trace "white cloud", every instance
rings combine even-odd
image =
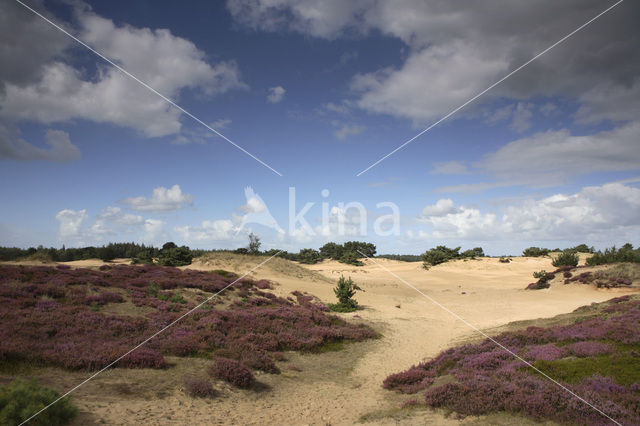
[[[236,228],[231,220],[226,219],[212,221],[206,220],[202,222],[200,226],[185,226],[175,227],[174,230],[188,243],[204,243],[232,241],[237,239],[240,236],[235,233]],[[244,240],[244,235],[241,236]]]
[[[136,228],[144,224],[144,220],[141,216],[125,213],[119,207],[109,206],[99,214],[93,224],[89,229],[88,233],[96,237],[111,235],[116,235],[120,233],[127,233],[134,232]]]
[[[60,130],[47,130],[45,134],[45,143],[50,148],[46,149],[37,147],[30,143],[19,137],[19,131],[14,125],[0,123],[0,158],[7,158],[26,161],[35,160],[42,160],[60,162],[68,162],[78,160],[81,156],[80,150],[76,146],[71,143],[68,133]]]
[[[468,174],[470,173],[466,165],[460,162],[456,161],[450,161],[446,162],[440,162],[434,163],[433,168],[431,171],[432,174],[459,175]]]
[[[463,206],[455,207],[451,199],[440,200],[433,206],[427,206],[418,220],[431,226],[431,234],[424,234],[439,238],[453,238],[475,240],[525,240],[530,241],[553,240],[578,240],[611,241],[617,238],[631,240],[640,236],[640,189],[618,183],[613,183],[595,187],[585,187],[580,192],[568,195],[558,194],[540,199],[527,199],[504,207],[501,212],[483,212],[479,209]]]
[[[640,135],[640,123],[631,123],[614,129],[586,136],[572,135],[567,129],[538,133],[532,136],[516,140],[487,155],[478,165],[481,169],[505,182],[513,184],[525,184],[536,186],[557,185],[563,183],[571,176],[596,172],[611,171],[637,170],[640,164],[640,149],[638,149],[638,135]]]
[[[286,90],[281,86],[275,86],[277,87],[272,87],[268,89],[269,94],[268,92],[267,98],[268,102],[275,103],[277,103],[281,101],[284,97]]]
[[[238,206],[238,210],[245,213],[260,213],[266,210],[267,208],[263,201],[259,198],[255,197],[252,197],[248,199],[246,204],[239,207]]]
[[[516,106],[513,112],[513,117],[510,126],[512,129],[520,133],[524,132],[530,128],[532,124],[531,121],[533,114],[531,110],[533,108],[533,104],[529,104],[521,102],[519,102]]]
[[[223,118],[225,119],[220,119],[215,121],[210,124],[211,127],[215,129],[223,129],[229,126],[232,122],[232,120],[228,118]]]
[[[347,125],[343,125],[343,126],[334,132],[334,136],[339,140],[343,140],[352,135],[356,135],[361,133],[365,130],[364,126],[355,125],[351,126]]]
[[[496,75],[507,70],[509,65],[507,58],[499,52],[487,57],[486,53],[473,44],[457,40],[437,45],[431,46],[410,55],[401,68],[397,69],[388,68],[372,73],[355,75],[351,88],[361,94],[357,103],[362,109],[373,112],[388,114],[413,120],[417,124],[422,124],[440,117],[461,104],[492,83]]]
[[[154,219],[146,219],[144,223],[145,234],[144,234],[141,239],[144,243],[155,245],[159,245],[165,242],[169,239],[165,227],[165,222],[160,220]]]
[[[72,241],[78,243],[82,243],[82,239],[84,236],[82,231],[83,225],[87,218],[86,209],[78,210],[64,209],[56,214],[56,219],[59,223],[59,239],[65,241]]]
[[[440,199],[433,205],[429,205],[424,207],[421,214],[423,218],[428,219],[434,217],[440,217],[445,216],[451,214],[455,214],[460,211],[456,208],[455,208],[453,200],[449,199]]]
[[[176,211],[184,207],[184,205],[192,205],[193,201],[193,196],[188,194],[183,194],[180,186],[176,184],[170,188],[160,187],[155,188],[151,197],[149,198],[142,196],[126,198],[126,199],[119,201],[134,210],[155,213]]]
[[[135,129],[150,137],[179,133],[181,127],[179,111],[157,96],[113,67],[99,64],[96,76],[88,76],[67,64],[55,59],[42,67],[39,81],[25,85],[9,82],[5,82],[4,93],[0,95],[0,107],[4,117],[19,121],[35,121],[43,123],[65,122],[74,119],[85,119],[101,123],[110,123]],[[204,54],[191,42],[162,29],[137,28],[126,25],[118,27],[113,22],[87,10],[76,10],[77,19],[80,25],[79,37],[149,85],[168,97],[175,98],[186,89],[197,89],[208,96],[234,89],[246,87],[240,80],[238,69],[234,61],[220,62],[212,66],[204,60]]]

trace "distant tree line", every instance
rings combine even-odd
[[[29,258],[59,262],[92,259],[96,258],[108,261],[117,258],[133,258],[137,257],[142,253],[150,253],[151,257],[158,257],[159,249],[142,244],[130,243],[110,243],[99,247],[91,246],[80,248],[66,248],[63,244],[62,248],[46,248],[41,245],[36,248],[32,247],[27,249],[23,249],[14,247],[0,247],[0,260],[7,261]]]
[[[426,251],[420,256],[423,262],[423,266],[427,269],[431,266],[434,266],[455,259],[473,259],[484,256],[484,252],[481,247],[477,247],[465,251],[461,253],[460,252],[461,247],[457,247],[452,249],[442,245],[441,245]]]
[[[303,248],[297,253],[290,253],[284,250],[272,249],[261,252],[259,249],[261,245],[259,237],[253,234],[249,234],[249,246],[239,248],[233,251],[237,254],[248,254],[268,256],[275,256],[295,261],[306,264],[314,264],[324,259],[329,259],[336,260],[343,263],[359,266],[363,265],[360,259],[367,257],[374,257],[376,253],[376,246],[370,243],[355,241],[349,241],[342,244],[331,242],[324,245],[317,250],[310,248]]]
[[[537,247],[532,247],[526,248],[523,252],[523,257],[536,257],[547,256],[551,252],[557,252],[580,253],[595,253],[594,247],[589,247],[585,244],[581,244],[574,247],[563,249],[558,248],[552,249],[543,248]]]
[[[379,258],[383,258],[387,259],[394,260],[409,262],[418,262],[422,261],[422,255],[396,254],[381,254],[383,255],[378,255],[375,257]]]

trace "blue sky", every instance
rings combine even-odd
[[[586,242],[600,248],[629,241],[637,243],[640,232],[640,56],[636,23],[640,8],[632,2],[623,2],[575,35],[366,173],[357,174],[410,138],[614,3],[603,1],[519,1],[507,10],[494,0],[462,6],[448,2],[230,0],[226,2],[130,2],[28,1],[24,2],[160,92],[284,175],[276,174],[179,111],[15,1],[2,2],[0,18],[0,186],[4,201],[0,206],[0,244],[7,246],[99,245],[111,241],[136,241],[159,245],[169,240],[199,248],[233,248],[246,245],[248,231],[260,235],[265,248],[316,248],[328,241],[363,240],[374,242],[381,253],[418,253],[436,245],[483,247],[490,255],[516,254],[529,245],[560,247]],[[314,203],[303,217],[309,225],[291,221],[289,192],[294,187],[297,214],[306,203]],[[384,202],[397,206],[398,217],[385,219],[382,234],[373,223],[393,211]],[[359,214],[354,202],[364,207],[367,218]]]

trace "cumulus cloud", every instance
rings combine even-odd
[[[451,199],[440,200],[433,206],[427,206],[419,218],[420,222],[431,225],[431,236],[439,238],[454,238],[476,240],[503,240],[516,239],[533,241],[544,240],[566,240],[587,239],[610,241],[616,238],[636,238],[640,233],[640,189],[619,183],[612,183],[600,186],[586,187],[574,194],[557,194],[539,199],[526,199],[506,206],[499,212],[483,212],[478,208],[461,206],[455,207]]]
[[[401,65],[356,75],[352,83],[356,104],[367,111],[407,118],[420,125],[440,117],[501,78],[609,6],[598,0],[571,0],[560,2],[537,0],[515,3],[506,8],[501,1],[469,2],[462,9],[458,3],[444,0],[420,1],[359,0],[350,2],[314,0],[227,0],[227,7],[236,21],[253,29],[265,31],[294,31],[309,36],[331,39],[364,35],[375,31],[402,40],[407,46],[405,59]],[[640,35],[636,17],[640,6],[634,2],[624,2],[598,20],[487,93],[476,104],[502,97],[519,101],[541,97],[565,97],[580,105],[576,118],[580,123],[596,123],[605,120],[635,120],[640,112],[639,80],[640,70],[640,46],[636,41]],[[532,109],[522,107],[511,124],[516,132],[529,129]]]
[[[231,220],[227,219],[221,219],[212,221],[206,220],[202,222],[200,226],[183,226],[175,227],[174,230],[188,243],[207,243],[231,241],[241,236],[236,234],[236,228]],[[242,239],[245,239],[245,235],[241,235]]]
[[[125,232],[126,233],[130,233],[136,228],[144,224],[144,220],[141,216],[125,213],[119,207],[109,206],[99,214],[88,232],[97,237],[101,236],[114,235]]]
[[[0,100],[0,110],[5,118],[17,121],[34,121],[42,123],[65,122],[74,119],[84,119],[101,123],[110,123],[134,129],[149,137],[154,137],[177,133],[181,130],[180,112],[142,86],[113,67],[99,64],[96,75],[90,75],[55,57],[40,66],[39,73],[41,78],[26,85],[14,80],[6,80]],[[174,98],[187,89],[198,89],[202,94],[213,95],[233,89],[246,87],[242,82],[235,61],[222,61],[212,66],[204,60],[205,54],[190,41],[173,35],[170,31],[162,29],[137,28],[129,25],[118,26],[112,21],[95,14],[86,7],[74,9],[79,27],[79,38],[83,40],[164,95]],[[23,41],[12,35],[8,40],[20,47]],[[49,29],[49,37],[57,39],[58,35],[55,29]]]
[[[148,219],[144,221],[144,228],[145,232],[141,239],[144,242],[148,244],[158,245],[169,240],[167,232],[165,228],[165,222],[160,220],[154,219]]]
[[[153,213],[170,212],[176,211],[182,208],[186,205],[193,205],[193,196],[188,194],[183,194],[180,186],[176,184],[170,188],[160,187],[155,188],[150,199],[144,196],[130,197],[120,201],[123,204],[134,210]]]
[[[350,136],[359,134],[366,130],[364,126],[355,125],[349,126],[351,125],[344,125],[334,132],[334,136],[339,140],[343,140]]]
[[[79,210],[65,209],[56,214],[56,219],[59,223],[59,238],[64,241],[73,241],[79,243],[81,243],[84,236],[83,233],[83,225],[87,218],[86,209]]]
[[[284,97],[286,90],[281,86],[276,86],[268,89],[268,93],[267,98],[268,102],[275,103],[277,103],[281,101]]]
[[[511,142],[494,152],[489,153],[478,165],[488,173],[504,181],[534,185],[549,185],[563,183],[569,177],[594,172],[636,170],[640,162],[640,149],[638,149],[638,135],[640,135],[640,123],[631,123],[614,129],[584,136],[573,135],[566,129],[543,132]]]
[[[440,162],[434,163],[433,168],[431,171],[432,174],[457,175],[469,174],[469,171],[466,165],[460,162],[456,161],[450,161],[446,162]]]
[[[82,156],[77,146],[71,143],[68,133],[60,130],[47,130],[45,133],[45,142],[48,147],[48,149],[38,147],[26,141],[19,136],[19,130],[14,126],[8,123],[4,124],[0,121],[0,158],[28,161],[35,160],[41,160],[59,162],[69,162],[77,160]]]

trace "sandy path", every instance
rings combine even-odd
[[[222,397],[213,401],[190,399],[177,389],[160,399],[142,398],[136,395],[107,399],[94,397],[106,376],[77,394],[77,402],[84,411],[94,413],[78,421],[117,424],[353,424],[364,414],[397,406],[409,397],[382,390],[381,384],[385,377],[435,355],[442,350],[477,334],[466,325],[407,286],[370,260],[358,268],[331,261],[296,269],[279,259],[272,264],[267,264],[252,275],[278,283],[274,292],[285,296],[295,290],[310,292],[325,302],[336,301],[332,290],[339,275],[351,276],[365,291],[355,295],[363,309],[353,314],[341,314],[348,319],[357,316],[374,325],[383,335],[381,339],[347,346],[343,351],[314,355],[290,354],[288,362],[302,368],[301,373],[284,369],[281,375],[260,374],[257,379],[271,389],[259,392],[225,388]],[[425,271],[420,263],[410,263],[379,259],[375,260],[480,329],[500,326],[513,321],[549,317],[569,312],[580,306],[609,299],[630,290],[600,290],[581,284],[555,285],[546,290],[526,291],[522,289],[533,280],[531,273],[540,269],[553,270],[549,258],[515,258],[508,264],[499,263],[497,259],[484,259],[452,262]],[[193,263],[189,269],[225,269],[243,273],[264,258],[231,257]],[[434,412],[421,412],[412,417],[399,419],[387,418],[375,422],[382,424],[444,424],[461,422]],[[116,372],[108,373],[113,377],[125,377],[131,384],[167,380],[161,372]],[[191,369],[199,372],[193,360],[178,361],[173,380]],[[524,419],[504,416],[490,419],[495,424],[522,424]],[[488,419],[466,418],[463,423],[486,423]],[[87,261],[80,266],[93,266]]]

